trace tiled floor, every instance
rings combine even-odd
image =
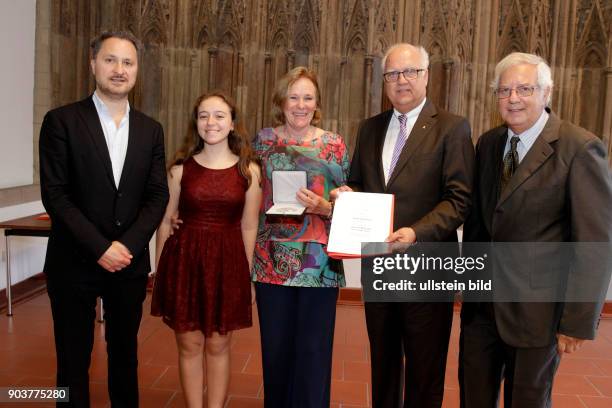
[[[15,307],[13,319],[0,316],[0,386],[53,386],[55,363],[49,302],[45,294]],[[612,320],[602,320],[598,340],[586,344],[578,353],[563,358],[554,386],[554,407],[559,408],[612,408]],[[332,407],[365,407],[370,405],[369,364],[368,344],[362,306],[338,306],[333,362]],[[140,332],[140,378],[142,407],[183,407],[177,371],[177,355],[172,331],[162,324],[159,319],[146,315],[143,320]],[[232,352],[232,376],[227,407],[263,407],[262,398],[261,358],[257,326],[234,333]],[[91,371],[91,388],[93,407],[108,407],[105,378],[105,347],[103,339],[103,326],[98,324]],[[457,378],[458,332],[458,316],[456,313],[454,322],[448,362],[444,407],[458,407],[459,392]],[[45,406],[42,404],[30,404],[29,406]],[[146,310],[150,307],[147,299]],[[14,405],[23,408],[24,404]]]

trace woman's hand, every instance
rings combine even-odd
[[[306,207],[306,212],[308,213],[321,215],[326,217],[331,215],[332,207],[331,203],[315,193],[305,188],[301,188],[297,193],[296,196],[299,202]]]

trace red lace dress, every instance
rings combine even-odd
[[[200,330],[208,337],[214,332],[222,334],[252,325],[250,274],[241,233],[240,224],[248,183],[240,174],[237,165],[220,170],[205,168],[191,158],[184,163],[179,202],[179,217],[184,221],[177,232],[168,238],[163,248],[157,271],[153,293],[151,314],[162,317],[164,322],[178,332]]]

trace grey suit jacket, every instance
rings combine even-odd
[[[500,178],[503,167],[503,153],[507,137],[507,128],[503,126],[490,130],[480,137],[476,150],[476,175],[474,190],[473,206],[464,229],[464,241],[480,242],[612,242],[612,181],[608,167],[605,147],[597,137],[587,131],[559,118],[552,112],[545,126],[504,190],[500,192]],[[516,347],[543,347],[555,341],[557,333],[589,339],[594,337],[603,298],[596,303],[494,303],[494,310],[498,331],[505,342]],[[570,275],[575,272],[567,265],[564,271],[548,268],[531,271],[529,277],[532,287],[555,284],[557,277],[550,274],[563,272],[569,274],[569,283],[578,281],[579,277]],[[470,319],[476,306],[464,302],[463,319]],[[609,275],[589,278],[600,279],[603,286],[609,281]],[[541,264],[550,265],[547,259]]]
[[[404,227],[412,227],[415,231],[419,242],[457,241],[456,229],[462,224],[467,213],[470,203],[474,166],[474,154],[469,123],[466,119],[436,108],[434,104],[427,100],[419,115],[387,184],[385,184],[382,162],[382,150],[387,130],[393,111],[389,110],[363,121],[360,125],[348,180],[348,184],[357,191],[394,194],[395,198],[394,217],[394,230]]]

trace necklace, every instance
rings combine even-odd
[[[311,138],[312,135],[314,131],[314,127],[310,125],[309,125],[308,129],[304,135],[292,135],[288,130],[287,126],[285,124],[282,129],[282,135],[284,140],[287,141],[294,141],[300,143]]]

